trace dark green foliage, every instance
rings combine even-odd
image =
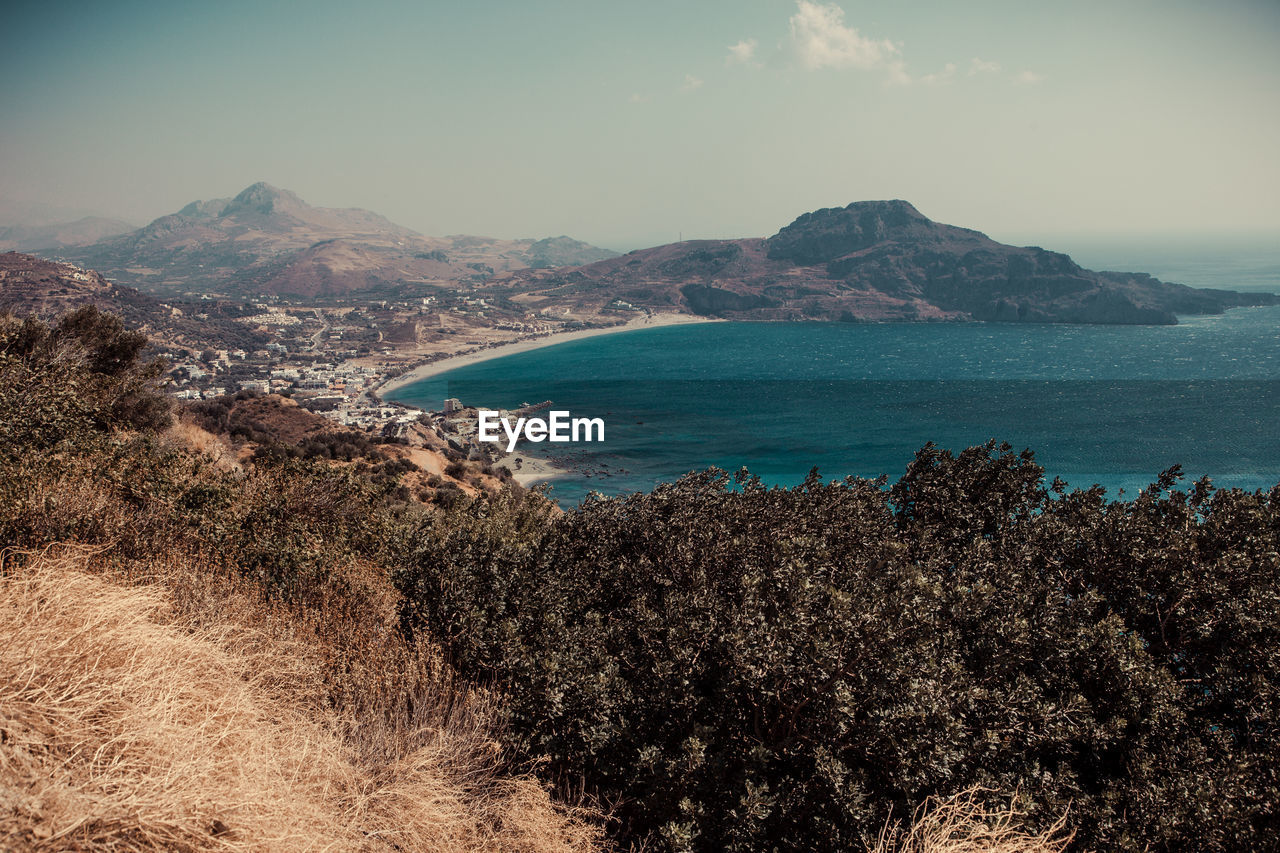
[[[455,482],[444,481],[435,486],[436,490],[433,497],[434,503],[447,508],[455,508],[466,504],[469,500],[461,488]]]
[[[347,461],[363,457],[373,460],[384,460],[388,458],[365,434],[352,431],[322,433],[303,442],[300,446],[302,458],[314,458],[335,459]]]
[[[145,335],[124,329],[119,319],[89,305],[67,315],[52,327],[34,319],[19,320],[7,315],[0,316],[0,441],[6,448],[35,447],[47,449],[90,432],[101,432],[119,428],[156,430],[170,422],[170,403],[158,388],[166,366],[159,360],[144,363],[139,359],[146,345]]]
[[[228,394],[210,399],[193,401],[187,404],[186,409],[193,417],[194,422],[203,429],[213,433],[229,433],[231,426],[231,413],[235,399]]]
[[[512,696],[512,737],[529,758],[547,756],[550,776],[617,802],[620,840],[676,850],[848,850],[875,836],[889,813],[906,814],[926,796],[980,784],[1025,795],[1035,824],[1070,809],[1080,849],[1267,850],[1276,834],[1280,629],[1280,496],[1196,488],[1169,494],[1173,472],[1133,502],[1107,503],[1100,492],[1046,488],[1031,455],[988,444],[955,456],[927,446],[892,490],[867,480],[825,484],[815,476],[793,490],[768,489],[752,478],[708,472],[626,499],[596,499],[556,520],[535,496],[469,503],[448,513],[424,536],[401,582],[410,602],[405,621],[441,635],[462,672],[502,684]]]

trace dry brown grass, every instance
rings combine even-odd
[[[238,461],[235,452],[226,441],[194,423],[188,414],[179,411],[172,424],[161,436],[163,442],[210,457],[214,466],[224,470],[240,471],[244,468]]]
[[[554,804],[535,781],[500,774],[482,702],[466,692],[451,692],[428,657],[402,650],[391,674],[415,682],[361,693],[376,719],[360,720],[360,708],[333,699],[335,654],[362,663],[338,637],[327,636],[214,580],[199,588],[189,583],[178,599],[164,583],[133,585],[117,575],[89,573],[84,556],[44,556],[7,563],[0,571],[0,744],[0,850],[463,850],[550,851],[595,849],[599,836],[596,824]],[[173,574],[175,566],[150,566],[158,580]],[[378,699],[379,695],[408,696],[399,704]]]
[[[1065,815],[1041,834],[1027,832],[1020,824],[1024,813],[1016,806],[1016,796],[1006,805],[988,805],[988,799],[994,793],[975,786],[951,798],[930,798],[916,812],[909,827],[897,822],[886,825],[871,853],[1063,853],[1073,836],[1064,832],[1066,821]]]

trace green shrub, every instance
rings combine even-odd
[[[954,456],[927,446],[892,490],[863,479],[824,485],[815,475],[795,489],[769,489],[749,477],[707,471],[640,496],[593,500],[555,520],[535,496],[470,503],[437,520],[399,580],[409,599],[405,622],[442,638],[459,668],[475,679],[494,679],[511,694],[511,737],[529,759],[545,758],[547,775],[616,802],[620,841],[674,850],[847,850],[872,841],[890,813],[905,814],[927,797],[981,785],[1026,796],[1031,826],[1043,828],[1069,808],[1079,849],[1265,849],[1276,835],[1277,665],[1280,660],[1280,522],[1276,495],[1213,492],[1206,484],[1171,494],[1172,472],[1134,502],[1107,503],[1100,492],[1046,488],[1032,456],[989,445]]]

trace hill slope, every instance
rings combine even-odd
[[[200,569],[172,559],[161,571],[167,584],[138,588],[86,572],[77,560],[39,558],[0,577],[0,624],[7,640],[0,652],[0,757],[0,844],[6,850],[177,850],[266,851],[336,849],[357,851],[442,850],[588,851],[597,849],[595,828],[554,805],[537,781],[500,775],[484,728],[439,719],[436,735],[392,763],[370,761],[320,698],[325,642],[306,630],[305,619],[257,605],[248,596],[207,581],[203,592],[193,592]],[[460,690],[451,700],[468,711],[479,701]],[[428,693],[417,698],[447,702]],[[443,683],[428,688],[447,694]]]
[[[0,312],[49,318],[62,315],[86,305],[94,305],[106,312],[120,316],[128,326],[144,332],[156,346],[199,349],[208,347],[257,349],[266,342],[265,336],[228,316],[218,316],[219,305],[205,302],[198,307],[181,303],[167,304],[134,288],[111,283],[98,272],[15,252],[0,253]]]
[[[1034,247],[1015,247],[999,243],[976,231],[931,221],[904,200],[860,202],[804,214],[770,238],[682,242],[639,251],[572,270],[515,273],[496,282],[496,291],[534,308],[552,309],[589,304],[601,308],[618,299],[642,307],[748,319],[873,321],[892,320],[963,320],[1145,324],[1175,324],[1177,314],[1215,314],[1229,307],[1276,303],[1275,295],[1200,289],[1162,282],[1143,273],[1095,272],[1082,268],[1067,255]]]

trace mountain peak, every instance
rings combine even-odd
[[[278,188],[265,182],[258,182],[249,186],[232,199],[223,212],[223,216],[237,212],[252,212],[264,214],[281,213],[293,213],[311,207],[293,192]]]
[[[958,239],[986,239],[980,233],[934,222],[922,214],[908,201],[896,199],[854,202],[842,208],[826,208],[803,214],[768,240],[768,258],[805,265],[824,263],[888,242],[909,243],[935,242]]]
[[[899,216],[912,219],[928,221],[927,217],[920,213],[910,202],[900,199],[892,199],[888,200],[870,200],[858,201],[851,203],[844,208],[845,211],[858,212],[874,212],[882,215]]]

